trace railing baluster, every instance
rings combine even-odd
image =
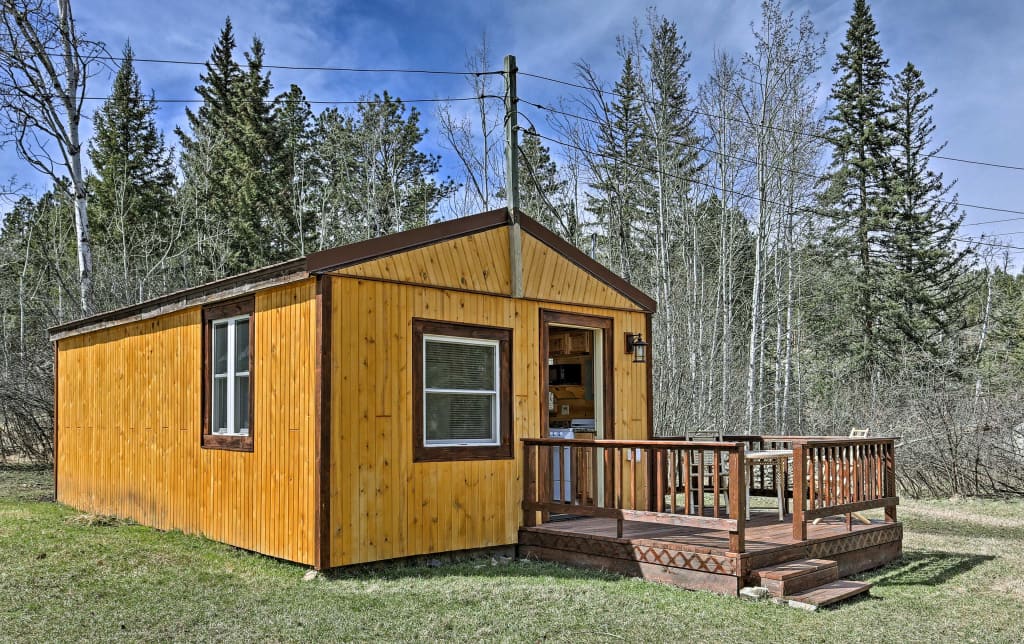
[[[691,451],[688,447],[683,452],[684,457],[683,470],[682,474],[683,478],[684,494],[684,514],[691,514],[691,498],[692,476]]]
[[[700,451],[698,479],[698,514],[703,517],[704,514],[704,492],[705,462],[705,452],[702,448]]]
[[[675,514],[677,501],[676,497],[677,491],[677,487],[676,476],[678,468],[677,466],[679,451],[677,450],[669,451],[670,475],[670,505],[669,505],[671,513]]]
[[[636,471],[635,465],[641,450],[629,448],[630,480],[630,493],[631,509],[636,509]]]
[[[719,518],[720,481],[720,453],[717,449],[713,450],[712,469],[714,479],[713,482],[713,501],[714,499],[713,514],[714,518]]]

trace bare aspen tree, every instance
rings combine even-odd
[[[77,28],[69,0],[57,0],[56,7],[46,0],[2,0],[3,11],[0,20],[0,125],[4,139],[13,142],[21,158],[57,183],[62,178],[68,178],[73,198],[78,262],[80,305],[84,314],[91,310],[93,265],[87,210],[88,201],[82,160],[83,144],[80,135],[80,126],[88,79],[95,73],[105,52],[102,43],[88,40]]]
[[[503,109],[499,101],[493,99],[497,90],[495,77],[487,72],[492,69],[493,63],[486,33],[484,33],[477,49],[467,54],[466,66],[468,82],[476,98],[474,115],[457,112],[455,106],[446,103],[439,107],[436,114],[443,147],[455,154],[461,168],[463,187],[455,202],[451,204],[455,217],[491,209],[496,196],[504,185],[504,177],[502,145]]]

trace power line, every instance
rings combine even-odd
[[[261,64],[262,68],[269,69],[305,71],[317,71],[367,73],[392,73],[469,76],[500,75],[505,73],[501,70],[471,71],[442,70],[407,68],[370,68],[348,67],[316,66],[282,65]],[[192,66],[206,66],[208,61],[192,61],[184,60],[132,57],[132,62],[185,65]],[[95,57],[116,62],[123,62],[127,58],[105,55]]]
[[[705,152],[752,164],[758,164],[756,160],[741,156],[727,154],[717,150],[712,150],[705,147],[673,138],[669,139],[654,137],[657,142],[670,142],[685,145],[690,145]],[[966,203],[958,200],[936,199],[937,202],[960,207],[1024,215],[1024,210],[1009,209]],[[536,103],[520,98],[521,102],[536,108],[564,116],[579,119],[597,125],[603,125],[600,121],[579,114],[573,113]],[[784,168],[769,164],[762,164],[773,170],[802,176],[818,181],[826,180],[828,175],[821,175],[793,168]]]
[[[693,114],[697,114],[708,118],[729,120],[786,133],[802,136],[831,143],[830,139],[826,136],[821,134],[777,126],[763,125],[745,119],[718,114],[709,113],[699,109],[684,107],[683,110]],[[589,86],[542,75],[519,71],[520,75],[584,90],[622,98],[624,97],[617,92],[597,87]],[[927,155],[927,157],[962,163],[1020,171],[1024,171],[1024,167],[984,161],[973,160],[936,154]],[[657,104],[657,100],[638,98],[639,101],[650,104]]]
[[[572,143],[549,137],[534,131],[528,133],[550,142],[588,154],[594,154],[634,168],[651,172],[659,172],[651,168],[622,159],[613,155],[585,149]],[[759,199],[753,195],[732,189],[717,186],[691,178],[682,177],[673,173],[661,171],[660,174],[715,190],[721,190],[747,199],[756,200],[783,208],[790,209],[791,205],[769,199]],[[951,237],[952,240],[964,243],[991,246],[1024,251],[1024,246],[1017,246],[995,242],[989,242],[979,239],[956,237]],[[805,206],[795,206],[795,210],[833,220],[839,220],[836,216],[809,208]],[[519,127],[520,131],[527,132],[524,128]]]
[[[503,97],[494,95],[481,95],[470,97],[453,97],[406,99],[399,97],[393,97],[395,102],[408,103],[433,103],[471,101],[486,99],[503,99]],[[352,105],[375,104],[383,101],[370,99],[348,100],[316,100],[304,99],[304,102],[311,104],[336,105]],[[195,104],[204,103],[206,99],[198,98],[191,99],[177,98],[145,98],[146,103],[151,100],[156,103],[179,104]],[[75,100],[99,101],[110,101],[114,96],[87,96],[85,97],[76,97]],[[62,98],[55,95],[37,95],[33,98]],[[269,99],[261,102],[268,105],[276,104],[279,100]],[[20,95],[9,93],[2,93],[1,96],[16,97]],[[282,95],[279,102],[287,102],[286,98]]]

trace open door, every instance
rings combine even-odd
[[[542,310],[540,324],[541,405],[540,416],[542,435],[553,438],[601,439],[614,438],[613,413],[613,389],[611,364],[613,331],[611,318]],[[551,485],[555,502],[605,505],[606,483],[602,449],[579,451],[573,460],[552,451],[550,465],[543,464],[548,476],[542,476],[540,485]]]

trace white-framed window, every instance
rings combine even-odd
[[[499,388],[502,376],[498,340],[424,334],[422,339],[423,371],[423,446],[429,447],[476,446],[496,446],[501,444],[500,419],[502,403]]]
[[[250,315],[212,320],[211,325],[211,377],[210,433],[214,435],[231,436],[248,436],[250,428]]]

